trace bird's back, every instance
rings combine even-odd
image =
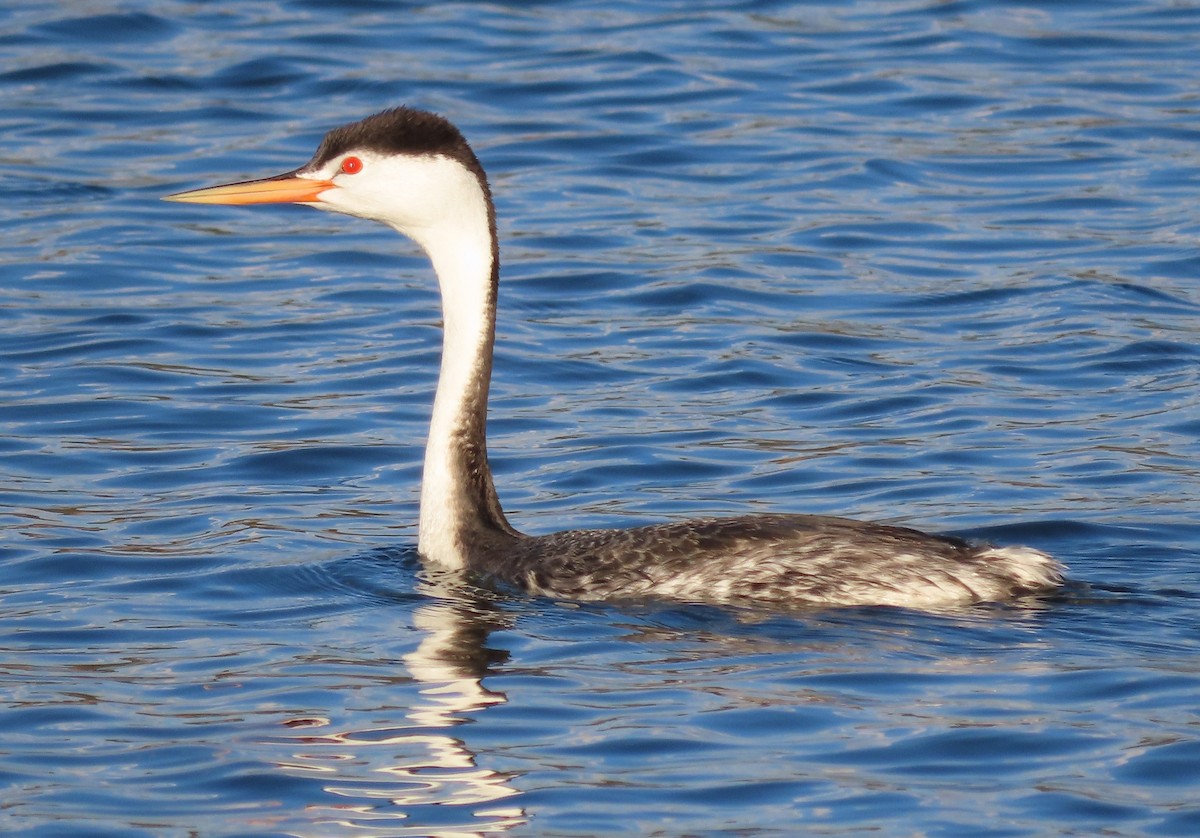
[[[622,530],[576,530],[520,539],[506,547],[474,558],[475,569],[529,591],[574,599],[659,597],[698,602],[761,602],[782,605],[889,605],[924,608],[1008,599],[1056,587],[1062,582],[1062,566],[1044,553],[1025,547],[996,548],[905,528],[832,517],[800,515],[763,515],[682,521]]]

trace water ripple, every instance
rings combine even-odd
[[[0,527],[6,800],[0,831],[41,835],[629,834],[862,832],[1195,834],[1197,637],[1197,321],[1196,8],[1152,3],[592,3],[396,6],[374,2],[169,3],[53,9],[13,2],[0,21],[5,252],[0,274]],[[777,508],[894,520],[1051,550],[1071,566],[1072,585],[1050,600],[932,616],[889,609],[785,614],[652,603],[584,606],[527,599],[420,565],[414,537],[422,454],[440,342],[436,292],[423,258],[388,231],[293,207],[252,212],[161,204],[161,194],[209,182],[283,172],[303,162],[328,127],[402,101],[442,111],[464,127],[492,176],[505,249],[490,437],[499,490],[516,524],[530,531]]]

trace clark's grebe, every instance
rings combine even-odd
[[[499,503],[487,457],[485,430],[494,341],[499,262],[494,207],[485,173],[460,131],[440,116],[402,106],[328,132],[311,161],[284,175],[175,194],[168,200],[215,204],[297,203],[383,222],[417,243],[431,260],[441,291],[444,330],[442,360],[425,457],[417,547],[425,560],[482,574],[532,592],[577,599],[660,597],[709,602],[753,602],[800,606],[890,605],[923,608],[1006,600],[1062,585],[1062,566],[1043,552],[1025,547],[993,547],[905,528],[823,516],[776,514],[682,521],[622,530],[574,530],[532,537],[510,526]]]

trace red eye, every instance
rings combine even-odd
[[[341,164],[341,171],[346,174],[355,174],[359,172],[363,169],[363,164],[360,158],[351,156],[344,159]]]

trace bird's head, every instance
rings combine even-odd
[[[226,184],[167,196],[166,200],[193,203],[236,205],[296,203],[374,220],[390,225],[428,249],[431,237],[439,236],[447,225],[476,223],[481,211],[490,225],[495,225],[486,178],[474,153],[456,127],[438,115],[405,107],[388,110],[328,132],[310,162],[291,172],[262,179]]]

